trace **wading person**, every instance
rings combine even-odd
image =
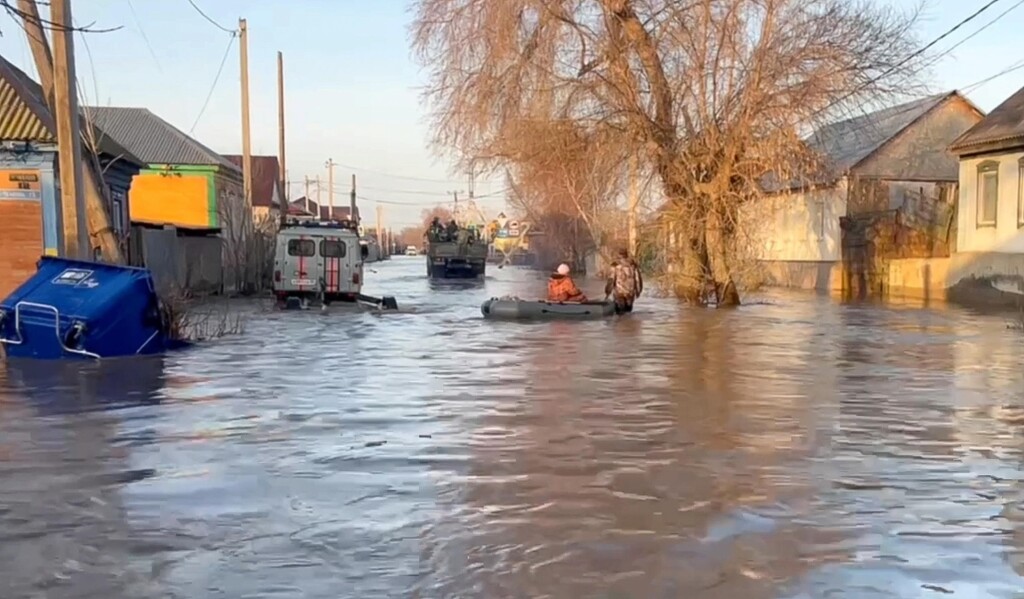
[[[615,304],[616,314],[622,314],[632,312],[634,300],[643,292],[643,282],[639,267],[631,257],[626,249],[620,249],[615,260],[612,264],[610,274],[605,287],[606,300],[611,297]]]

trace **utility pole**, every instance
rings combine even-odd
[[[284,206],[288,206],[288,201],[289,191],[287,186],[286,171],[285,122],[284,87],[284,79],[283,56],[282,52],[278,51],[277,56],[278,117],[279,166],[281,187],[283,195],[281,201]],[[283,209],[281,213],[281,220],[284,224],[287,214],[287,210]]]
[[[352,173],[351,180],[350,205],[350,214],[355,223],[358,225],[361,219],[357,218],[357,198],[356,179],[356,175]]]
[[[333,220],[334,214],[333,210],[334,206],[334,182],[333,175],[335,164],[332,159],[329,158],[325,165],[328,170],[328,183],[329,205],[329,216],[328,220]]]
[[[239,27],[241,86],[242,120],[243,182],[243,191],[246,206],[251,209],[252,205],[252,177],[250,123],[249,80],[248,72],[247,23],[244,18],[239,18]]]
[[[320,177],[321,176],[317,175],[316,180],[316,193],[317,215],[317,220],[322,220],[322,212],[321,189]]]
[[[630,255],[635,258],[638,245],[638,235],[637,208],[639,200],[638,185],[638,169],[637,158],[634,153],[630,158],[629,163],[628,230],[628,239]]]
[[[304,207],[307,213],[311,212],[310,211],[310,200],[309,196],[310,192],[310,181],[308,176],[304,176],[304,199],[305,203]]]
[[[379,204],[376,207],[376,227],[375,227],[378,243],[383,244],[382,229],[383,206]]]
[[[460,224],[459,213],[458,192],[452,191],[454,204],[453,209],[453,218],[457,224]]]
[[[87,260],[93,259],[87,224],[82,163],[81,132],[77,94],[72,21],[70,0],[52,0],[51,5],[51,19],[53,26],[54,68],[54,118],[57,131],[59,169],[64,221],[63,225],[66,256]]]

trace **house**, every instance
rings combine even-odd
[[[105,134],[140,158],[146,165],[133,179],[129,198],[130,220],[133,227],[134,263],[147,266],[153,271],[159,285],[203,293],[220,291],[224,286],[223,253],[232,254],[220,235],[222,229],[230,229],[230,218],[241,218],[242,173],[233,163],[144,108],[94,107],[86,110],[90,117]]]
[[[0,57],[0,297],[5,297],[33,273],[40,255],[61,255],[63,246],[63,217],[58,188],[58,165],[56,131],[53,118],[46,104],[41,86],[13,64]],[[83,136],[88,146],[96,148],[110,203],[107,207],[112,226],[121,239],[127,242],[129,205],[127,198],[132,177],[145,165],[136,156],[94,128],[83,117]]]
[[[948,149],[958,157],[960,190],[957,214],[957,249],[945,273],[940,273],[946,287],[953,287],[962,282],[975,279],[1013,294],[1024,293],[1024,87],[996,107],[983,119],[952,142]]]
[[[318,206],[317,202],[309,200],[304,197],[290,202],[289,214],[294,214],[309,214],[317,217],[321,220],[350,220],[352,212],[351,208],[348,204],[342,205],[336,205],[331,208],[327,206]],[[355,210],[356,221],[360,218],[360,213],[358,205]]]
[[[948,256],[952,248],[958,166],[956,157],[947,150],[950,143],[981,120],[985,114],[959,93],[952,90],[821,127],[804,141],[820,158],[820,165],[797,182],[783,185],[765,182],[766,197],[745,207],[743,217],[752,242],[749,253],[764,266],[768,284],[839,292],[863,296],[882,291],[887,285],[887,271],[890,260],[914,257]]]
[[[87,110],[98,127],[145,162],[147,166],[133,181],[130,206],[131,223],[161,227],[167,225],[194,231],[216,231],[222,228],[225,204],[242,196],[242,172],[236,165],[178,129],[145,108],[115,107],[92,107]]]
[[[280,208],[285,195],[280,179],[280,166],[277,156],[251,156],[252,178],[252,205],[253,217],[257,223],[271,221],[277,221],[280,217]],[[243,167],[243,155],[225,155],[224,157],[234,164],[240,171]]]

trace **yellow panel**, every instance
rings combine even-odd
[[[134,222],[142,222],[154,224],[166,224],[191,228],[210,228],[208,178],[204,175],[146,173],[134,176],[129,194],[130,219]]]

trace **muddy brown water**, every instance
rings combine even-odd
[[[769,296],[770,302],[726,312],[688,309],[667,300],[643,298],[632,316],[600,323],[495,323],[482,320],[478,304],[488,296],[542,294],[544,283],[526,270],[492,268],[484,284],[431,285],[423,276],[422,257],[400,258],[374,266],[367,291],[396,294],[405,312],[383,315],[350,309],[276,313],[253,301],[234,304],[249,315],[245,334],[154,360],[68,365],[13,363],[0,371],[0,598],[25,598],[503,598],[613,598],[1024,597],[1024,495],[1021,464],[1024,440],[1024,334],[1007,329],[1004,319],[948,309],[847,305],[805,294]]]

